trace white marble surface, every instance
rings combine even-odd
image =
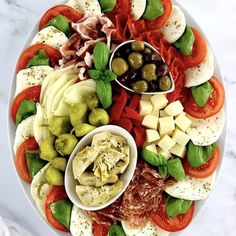
[[[185,231],[180,235],[185,236],[225,236],[223,235],[232,236],[236,235],[236,182],[235,178],[236,162],[236,131],[235,126],[236,108],[236,68],[235,64],[236,52],[236,35],[235,31],[236,19],[236,0],[200,0],[196,1],[182,0],[178,0],[192,15],[206,34],[219,60],[226,83],[226,92],[228,103],[228,127],[229,134],[227,147],[222,169],[222,173],[209,200],[207,205],[198,219]],[[7,110],[8,94],[13,71],[18,55],[25,40],[27,35],[44,11],[54,4],[63,1],[51,0],[42,0],[38,1],[26,0],[0,0],[0,20],[1,24],[0,47],[0,130],[1,130],[0,143],[0,214],[15,220],[31,231],[36,236],[48,236],[55,235],[41,221],[26,199],[19,185],[12,163],[9,152],[7,134]]]

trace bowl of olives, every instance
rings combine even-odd
[[[129,40],[119,45],[113,52],[111,56],[109,66],[111,71],[113,71],[117,76],[116,82],[121,86],[127,90],[133,92],[144,94],[163,94],[173,92],[175,88],[174,82],[168,66],[165,61],[157,50],[153,46],[148,43],[143,41],[133,40]]]

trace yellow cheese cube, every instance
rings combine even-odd
[[[157,154],[159,154],[165,157],[167,160],[171,158],[172,156],[170,152],[169,151],[165,151],[163,150],[159,147],[155,148],[157,149]]]
[[[158,124],[158,117],[150,115],[146,115],[145,117],[144,115],[144,118],[142,122],[142,125],[147,128],[157,130]]]
[[[165,109],[164,111],[170,116],[176,116],[183,112],[184,109],[183,106],[179,100],[174,102],[173,102],[168,105]]]
[[[158,141],[160,138],[158,131],[151,129],[147,129],[146,132],[146,142],[150,143]]]
[[[159,119],[159,129],[160,135],[162,135],[169,134],[167,135],[173,134],[171,133],[175,130],[175,126],[174,119],[173,117],[162,117],[160,118]]]
[[[192,121],[184,114],[186,113],[182,113],[175,119],[175,123],[181,130],[185,132],[190,126],[192,123]]]
[[[159,117],[159,110],[153,110],[151,113],[151,115],[158,117]]]
[[[159,116],[162,117],[168,117],[169,115],[164,111],[166,110],[160,110]]]
[[[174,132],[173,136],[172,137],[173,140],[180,145],[185,146],[186,146],[190,139],[189,135],[182,131],[178,129],[177,128]]]
[[[155,153],[156,155],[157,153],[157,149],[155,144],[152,144],[145,147],[145,148],[150,151]]]
[[[146,101],[150,101],[150,99],[152,95],[146,94],[144,94],[142,95],[140,100]]]
[[[158,110],[162,109],[166,107],[168,103],[168,101],[165,95],[163,94],[155,94],[157,95],[153,95],[150,99],[153,106],[154,110]]]
[[[168,135],[166,135],[158,142],[158,146],[163,150],[167,152],[168,151],[175,145],[175,141]]]
[[[186,147],[184,146],[178,145],[180,144],[176,144],[170,149],[170,153],[171,153],[179,157],[183,158],[185,156],[186,152]]]
[[[141,116],[143,116],[151,114],[151,113],[153,109],[153,107],[150,101],[143,101],[141,100],[139,104],[139,112]]]

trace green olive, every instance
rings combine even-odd
[[[95,108],[99,107],[99,99],[95,94],[94,96],[86,97],[85,102],[87,105],[90,111],[91,110]]]
[[[58,152],[59,153],[63,156],[66,155],[70,155],[75,147],[78,141],[76,137],[74,135],[70,134],[62,134],[56,139],[55,143],[55,147]]]
[[[56,158],[58,154],[54,147],[55,138],[53,137],[49,137],[43,141],[40,145],[40,158],[47,161],[51,161],[52,159]]]
[[[138,52],[139,51],[143,51],[145,47],[145,45],[143,41],[136,41],[132,42],[131,46],[132,50]]]
[[[91,131],[95,129],[96,127],[97,126],[92,126],[92,125],[85,123],[81,124],[79,124],[75,129],[74,127],[75,135],[78,137],[82,137],[89,133]]]
[[[144,51],[145,54],[149,54],[153,52],[152,51],[150,48],[146,47],[144,50]]]
[[[81,123],[87,123],[88,107],[86,103],[79,103],[77,104],[72,104],[70,108],[70,121],[74,128],[75,127]],[[63,132],[66,133],[68,132]]]
[[[131,67],[135,69],[138,69],[142,67],[143,63],[143,56],[142,54],[137,52],[135,52],[131,53],[128,57],[128,60]]]
[[[59,169],[59,170],[64,172],[66,168],[67,162],[66,158],[64,158],[58,157],[54,159],[50,162],[54,168]]]
[[[159,81],[159,86],[160,90],[165,91],[166,91],[170,89],[172,84],[171,80],[169,76],[163,76]]]
[[[89,123],[94,126],[100,126],[109,124],[109,116],[105,109],[99,108],[95,108],[97,109],[93,109],[91,113],[89,115]]]
[[[50,121],[48,129],[54,136],[58,136],[64,133],[66,133],[70,132],[71,128],[70,118],[66,116],[54,116]]]
[[[119,76],[121,76],[127,72],[129,67],[126,61],[122,58],[115,58],[112,62],[112,69],[115,74]]]
[[[64,179],[62,173],[57,169],[52,166],[49,166],[46,171],[45,174],[45,178],[47,183],[51,185],[57,186],[61,186],[64,185]]]
[[[149,64],[145,65],[142,69],[142,78],[147,81],[149,82],[153,80],[156,80],[157,78],[156,69],[156,65],[154,64]]]
[[[139,81],[138,81],[133,84],[133,90],[138,93],[142,93],[147,91],[148,87],[148,85],[146,81],[142,80],[141,80]]]

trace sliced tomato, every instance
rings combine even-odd
[[[61,15],[65,17],[70,21],[75,23],[80,20],[83,16],[84,15],[73,8],[69,6],[65,5],[57,5],[57,6],[50,8],[43,16],[40,21],[39,26],[39,30],[41,30],[48,22],[54,18],[59,15]]]
[[[93,228],[94,236],[106,236],[108,235],[109,227],[111,226],[103,224],[98,224],[98,223],[94,221],[93,224]]]
[[[38,53],[40,49],[44,49],[50,61],[50,66],[53,67],[59,64],[58,63],[58,62],[62,57],[60,53],[57,49],[51,47],[51,46],[44,44],[36,44],[29,47],[23,51],[18,60],[16,71],[18,72],[21,70],[26,68],[29,62],[32,58],[34,56]]]
[[[50,208],[50,205],[53,203],[63,199],[68,199],[68,197],[65,191],[64,186],[54,186],[48,195],[46,200],[45,207],[45,211],[46,217],[48,221],[52,226],[58,230],[65,232],[69,232],[67,228],[56,220],[53,215]]]
[[[166,198],[163,194],[162,199],[158,208],[156,211],[151,213],[151,217],[153,222],[159,227],[167,231],[172,232],[176,232],[185,229],[190,223],[193,217],[195,205],[194,202],[190,208],[187,213],[179,215],[175,217],[169,217],[166,212],[165,207],[165,200]]]
[[[206,178],[212,175],[216,169],[218,165],[220,160],[219,147],[217,147],[217,148],[213,155],[207,163],[199,167],[195,168],[190,165],[188,161],[187,156],[184,160],[183,164],[185,171],[186,174],[193,177],[201,179]]]
[[[188,99],[185,100],[184,104],[185,112],[191,116],[196,118],[205,119],[203,118],[208,118],[218,113],[222,108],[224,104],[225,98],[225,93],[224,88],[220,81],[215,77],[213,76],[209,81],[213,89],[213,92],[210,97],[208,101],[204,107],[200,108],[194,100],[191,91],[189,92]]]
[[[16,122],[16,115],[20,105],[23,100],[30,100],[36,102],[38,102],[40,98],[41,88],[41,86],[33,86],[28,88],[27,88],[20,93],[14,98],[11,108],[11,113],[13,121]]]
[[[33,151],[38,150],[39,147],[35,139],[33,138],[29,138],[29,139],[25,141],[21,144],[17,150],[16,155],[15,165],[17,171],[20,176],[25,182],[30,184],[32,180],[30,176],[29,172],[25,155],[26,151]]]
[[[199,31],[198,31],[194,28],[192,28],[193,33],[195,37],[195,42],[194,42],[192,55],[188,56],[182,55],[184,54],[179,53],[179,56],[184,64],[186,68],[189,68],[197,66],[205,59],[207,51],[207,45],[204,38],[203,37],[200,33]]]

